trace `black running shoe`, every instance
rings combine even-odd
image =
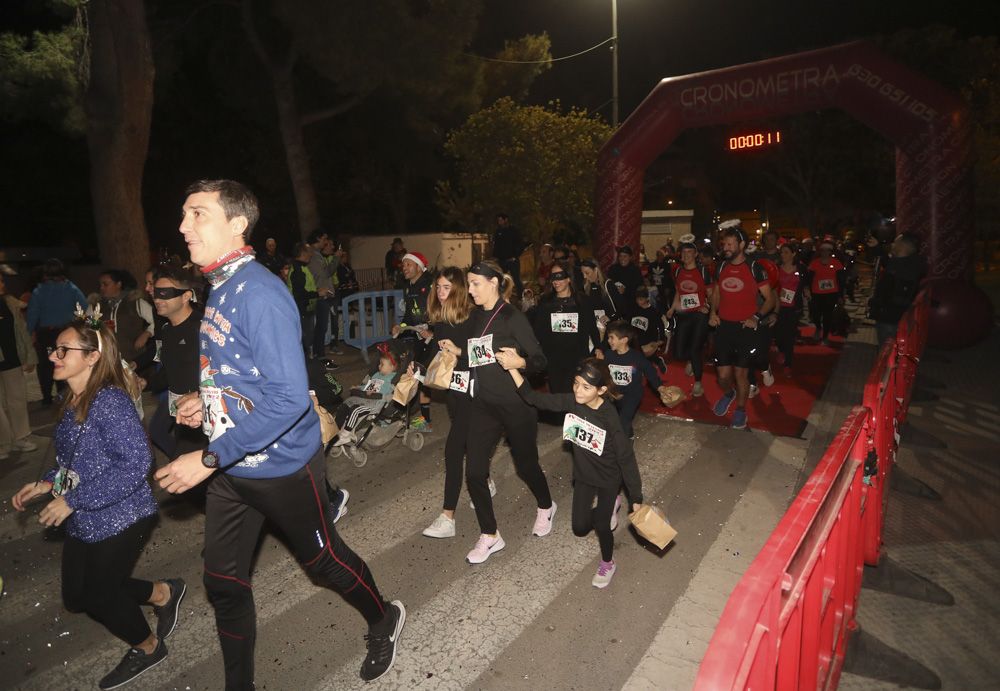
[[[167,657],[167,649],[161,638],[154,652],[148,655],[138,649],[130,648],[116,668],[99,681],[99,688],[103,690],[115,689],[130,682],[161,662]]]
[[[360,671],[361,678],[367,682],[376,680],[388,672],[394,663],[399,636],[405,622],[406,612],[402,602],[395,600],[390,604],[390,608],[386,613],[386,617],[392,620],[380,622],[379,629],[385,628],[385,631],[377,631],[373,628],[369,628],[369,634],[365,636],[367,648],[367,653]]]
[[[153,610],[158,620],[156,630],[157,638],[162,641],[171,635],[176,626],[181,603],[186,593],[186,583],[180,578],[164,580],[170,590],[170,596],[166,604],[158,607],[154,605]]]

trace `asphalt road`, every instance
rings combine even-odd
[[[558,509],[553,532],[543,539],[529,535],[535,508],[529,491],[517,477],[503,444],[494,458],[493,475],[499,490],[494,502],[507,547],[482,565],[470,566],[463,559],[479,535],[464,489],[457,513],[457,537],[441,541],[420,534],[438,513],[443,491],[443,443],[448,424],[443,406],[435,406],[435,429],[419,453],[396,443],[374,453],[360,470],[344,458],[328,459],[328,474],[352,492],[348,515],[336,526],[348,544],[367,560],[385,597],[404,601],[408,614],[394,670],[371,686],[389,689],[540,689],[688,688],[727,594],[788,504],[805,454],[805,444],[759,433],[639,416],[636,449],[647,500],[662,507],[680,535],[663,554],[641,542],[623,520],[616,536],[617,575],[609,588],[601,592],[590,585],[599,557],[596,537],[574,538],[569,526],[571,496],[570,457],[553,426],[540,426],[539,449]],[[17,456],[0,465],[0,573],[5,580],[0,616],[0,687],[26,689],[89,689],[121,659],[126,647],[92,620],[63,611],[59,591],[60,541],[47,539],[33,513],[15,514],[8,497],[38,473],[45,447]],[[335,593],[313,586],[276,536],[262,537],[253,582],[258,615],[257,689],[348,689],[364,687],[357,674],[364,652],[364,620]],[[202,515],[192,501],[160,494],[161,520],[134,573],[141,578],[183,577],[189,586],[178,628],[168,641],[169,659],[130,686],[142,689],[217,689],[223,686],[223,668],[211,609],[201,582]],[[38,434],[51,433],[35,414]]]

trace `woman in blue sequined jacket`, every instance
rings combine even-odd
[[[56,465],[41,481],[24,486],[11,500],[15,508],[23,512],[27,503],[48,493],[54,497],[39,514],[39,521],[45,526],[67,525],[62,558],[62,594],[65,607],[72,612],[85,612],[131,646],[123,661],[100,682],[101,688],[111,688],[122,679],[130,679],[167,656],[163,640],[173,629],[185,585],[178,579],[153,582],[131,578],[131,572],[156,522],[158,509],[147,478],[153,457],[133,400],[137,385],[124,368],[114,335],[97,314],[79,318],[60,333],[49,355],[56,380],[68,383],[55,434]],[[151,630],[139,606],[151,604],[159,619],[156,633]]]

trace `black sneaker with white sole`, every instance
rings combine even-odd
[[[394,664],[399,637],[406,618],[406,611],[401,601],[397,600],[390,603],[390,607],[386,614],[386,619],[378,625],[369,629],[369,634],[365,636],[367,648],[367,652],[360,671],[361,678],[367,682],[376,680],[385,674]]]
[[[153,611],[158,619],[156,629],[157,639],[164,640],[171,635],[175,628],[177,623],[180,605],[186,593],[186,585],[183,579],[168,579],[164,581],[170,589],[170,596],[166,604],[158,607],[154,606]]]
[[[120,687],[130,682],[157,665],[167,657],[167,649],[161,638],[156,648],[150,655],[136,648],[130,648],[116,668],[99,681],[99,688],[106,691]]]

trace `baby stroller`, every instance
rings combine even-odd
[[[396,438],[400,438],[405,445],[413,451],[419,451],[424,445],[424,437],[421,432],[410,428],[411,410],[416,399],[417,387],[413,387],[404,406],[390,400],[378,410],[364,415],[356,424],[353,431],[357,441],[336,445],[331,441],[327,448],[327,455],[332,458],[344,455],[352,461],[356,467],[363,467],[368,461],[368,451],[381,449],[387,446]],[[377,345],[380,352],[389,352],[398,364],[392,385],[396,385],[412,361],[409,348],[399,342],[394,340]],[[376,372],[379,363],[375,362],[372,372]]]

